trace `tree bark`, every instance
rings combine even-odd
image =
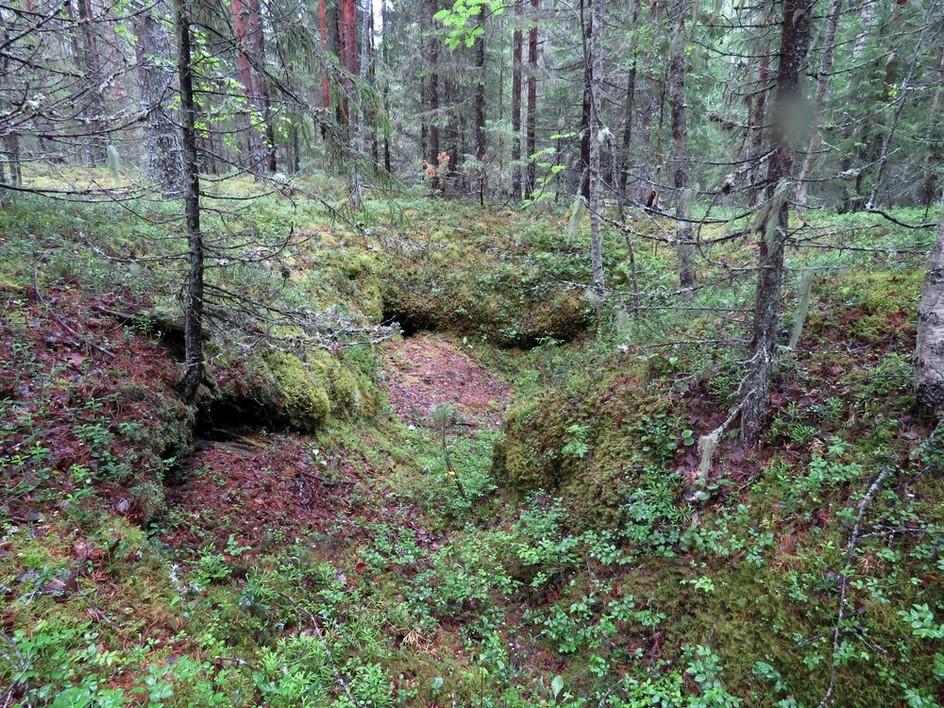
[[[200,219],[200,187],[195,127],[197,110],[193,92],[192,60],[189,11],[184,4],[188,0],[175,0],[175,6],[178,40],[178,51],[177,64],[181,101],[181,121],[186,229],[187,233],[189,270],[185,286],[184,345],[185,349],[184,360],[185,370],[181,385],[185,400],[192,401],[204,376],[204,366],[202,346],[203,333],[204,277],[204,250]]]
[[[527,87],[526,147],[528,159],[528,165],[524,191],[524,197],[530,199],[534,190],[536,175],[536,168],[535,161],[532,156],[536,150],[536,112],[537,90],[538,38],[538,28],[536,23],[529,30],[529,41],[528,64],[529,69]],[[540,0],[531,0],[531,4],[534,15],[533,22],[537,21],[537,12]]]
[[[145,174],[150,181],[159,186],[164,196],[179,196],[182,192],[182,156],[180,138],[174,118],[168,112],[175,90],[174,74],[166,68],[166,62],[171,59],[171,41],[153,8],[138,7],[140,15],[136,24],[136,59],[141,108],[145,113],[143,150],[145,155]]]
[[[766,102],[768,89],[769,71],[769,50],[765,44],[764,53],[758,69],[756,94],[752,103],[749,107],[748,126],[748,157],[752,161],[749,172],[748,202],[749,206],[753,207],[761,190],[758,181],[761,166],[759,160],[763,152],[764,142],[764,123],[766,115]]]
[[[105,120],[104,77],[101,66],[101,52],[98,41],[97,24],[95,20],[91,0],[78,0],[79,16],[82,22],[84,43],[81,67],[90,86],[90,97],[87,110],[89,120],[90,134],[87,145],[87,156],[88,164],[95,166],[105,165],[107,158],[107,138],[105,132]]]
[[[891,152],[891,148],[898,126],[901,115],[912,91],[912,80],[926,51],[926,41],[929,30],[940,25],[933,20],[933,3],[928,9],[922,29],[916,43],[912,61],[906,74],[899,85],[895,102],[895,109],[891,117],[890,124],[883,136],[874,183],[865,209],[871,211],[877,207],[879,192],[883,184],[883,180]]]
[[[669,87],[671,116],[673,179],[676,215],[676,245],[680,289],[691,289],[695,284],[694,247],[690,217],[690,196],[688,192],[690,161],[686,120],[685,87],[686,62],[685,53],[686,37],[685,18],[689,10],[689,0],[674,0],[672,12],[673,27],[672,55],[669,73]]]
[[[917,396],[920,405],[936,416],[944,418],[944,215],[938,226],[936,242],[932,254],[925,280],[918,311],[918,326],[916,350],[916,366]]]
[[[602,125],[600,111],[602,98],[599,85],[602,78],[602,45],[601,38],[603,26],[602,19],[601,0],[597,0],[591,4],[591,22],[595,29],[592,35],[590,46],[590,62],[591,66],[590,99],[591,105],[589,147],[589,205],[591,228],[591,259],[593,286],[596,293],[601,297],[605,294],[601,213],[602,206],[602,181],[600,151]]]
[[[756,443],[767,423],[772,370],[780,308],[783,277],[784,246],[788,237],[789,187],[795,147],[790,144],[788,125],[793,106],[800,98],[800,69],[809,44],[813,0],[783,0],[781,32],[775,103],[771,128],[771,144],[773,152],[769,160],[766,214],[761,226],[762,236],[759,246],[758,277],[755,294],[752,341],[749,350],[748,371],[741,388],[741,402],[740,439],[743,446],[748,447]]]
[[[484,205],[484,198],[486,178],[485,162],[487,151],[485,127],[486,121],[486,96],[485,91],[486,77],[485,73],[486,59],[485,19],[483,14],[479,20],[482,31],[476,43],[475,63],[476,71],[475,100],[475,131],[476,159],[478,163],[478,183],[480,205]]]
[[[365,136],[365,113],[355,100],[352,92],[350,99],[353,150],[354,154],[351,163],[351,202],[353,206],[360,207],[362,203],[364,186],[360,161],[366,155]],[[355,59],[358,69],[357,77],[362,84],[366,81],[368,68],[367,51],[369,39],[369,19],[371,15],[370,7],[364,7],[361,12],[360,35],[360,56]]]
[[[587,21],[583,36],[584,48],[584,79],[581,126],[580,165],[581,169],[580,182],[580,193],[589,203],[590,197],[590,175],[592,104],[593,65],[592,58],[593,30],[593,0],[586,0],[586,5],[590,11],[590,16]],[[584,0],[581,0],[581,23],[583,20]]]
[[[635,44],[630,48],[631,58],[630,68],[627,75],[627,81],[626,96],[623,108],[625,114],[621,148],[621,164],[618,177],[619,192],[618,196],[621,204],[625,198],[628,175],[631,164],[631,152],[637,69],[637,56]],[[631,9],[630,14],[631,18],[630,33],[635,30],[639,13],[639,0],[630,0]]]
[[[860,30],[853,45],[851,56],[853,65],[859,65],[864,58],[868,46],[876,9],[876,3],[870,2],[862,2],[856,25]],[[853,122],[847,113],[845,125],[842,132],[842,142],[846,144],[857,134],[861,134],[865,129],[862,124]],[[861,183],[861,169],[855,182],[857,195],[855,199],[850,196],[847,189],[843,186],[844,196],[841,211],[848,211],[860,205],[858,197]],[[852,164],[853,146],[857,140],[853,140],[849,148],[843,151],[844,155],[840,162],[840,173],[848,173]],[[850,101],[854,99],[854,95],[847,96]],[[855,89],[854,84],[849,84]]]
[[[266,174],[270,163],[266,139],[267,126],[266,122],[268,111],[261,78],[258,70],[262,65],[263,58],[260,51],[262,44],[262,33],[259,0],[232,0],[231,7],[234,33],[236,41],[236,61],[239,78],[243,87],[247,108],[242,119],[247,141],[246,165],[250,172],[258,178]]]
[[[433,17],[438,10],[438,0],[427,0],[427,19],[429,31],[429,61],[430,71],[427,83],[427,110],[428,114],[427,137],[428,148],[427,162],[432,172],[431,187],[434,191],[440,189],[440,181],[438,173],[440,148],[439,133],[439,39],[433,34],[434,22]]]
[[[523,0],[515,0],[515,20],[516,24],[513,34],[513,67],[512,90],[512,161],[513,165],[512,174],[512,198],[521,199],[521,109],[522,87],[522,32],[519,26],[522,12]]]
[[[382,59],[385,71],[382,95],[382,102],[384,114],[387,119],[384,125],[384,170],[388,176],[392,176],[389,118],[390,114],[389,103],[389,52],[388,47],[389,43],[386,35],[388,31],[388,20],[387,3],[383,2],[381,7],[382,21]]]
[[[326,63],[331,51],[329,43],[328,23],[327,0],[319,0],[318,6],[319,22],[319,33],[322,50],[325,54]],[[331,104],[330,77],[330,71],[326,68],[323,73],[321,86],[322,102],[322,107],[328,109]]]
[[[837,29],[842,10],[843,0],[833,0],[826,26],[814,100],[811,134],[805,157],[798,178],[798,184],[796,194],[796,199],[798,211],[806,207],[808,195],[808,180],[815,164],[822,141],[822,137],[819,131],[820,115],[826,102],[829,91],[829,81],[832,64]]]

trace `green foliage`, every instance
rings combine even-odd
[[[350,419],[374,416],[378,405],[378,394],[372,382],[363,375],[349,369],[343,362],[323,351],[308,351],[303,358],[289,352],[270,351],[254,355],[247,361],[239,364],[234,371],[226,371],[219,400],[213,404],[245,411],[274,425],[282,425],[301,430],[313,431],[325,424],[329,418]]]

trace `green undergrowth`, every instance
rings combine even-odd
[[[927,442],[927,422],[915,412],[910,359],[920,272],[897,231],[867,236],[903,252],[846,254],[829,270],[815,249],[795,255],[786,284],[785,330],[790,330],[804,270],[816,269],[809,312],[796,351],[779,351],[767,437],[757,449],[741,454],[727,435],[706,482],[694,483],[698,437],[725,419],[743,370],[741,310],[750,284],[698,292],[683,310],[671,310],[674,253],[659,242],[637,243],[636,262],[651,308],[634,313],[623,300],[596,308],[573,283],[587,280],[586,233],[570,229],[564,210],[478,210],[474,205],[417,199],[371,209],[357,229],[313,203],[266,197],[229,225],[274,243],[292,233],[284,259],[214,269],[210,282],[282,307],[329,311],[367,326],[395,313],[410,325],[452,330],[478,362],[516,391],[500,430],[445,423],[442,431],[397,420],[383,394],[377,348],[245,347],[259,323],[212,334],[208,349],[216,389],[205,391],[202,410],[189,410],[176,400],[174,348],[145,318],[119,322],[98,310],[134,307],[174,318],[176,263],[124,260],[163,253],[157,225],[130,225],[115,206],[38,208],[24,198],[2,214],[0,289],[3,293],[0,550],[0,697],[33,705],[515,706],[795,706],[820,704],[835,671],[835,705],[937,705],[944,685],[944,503],[940,450]],[[188,450],[198,414],[223,427],[249,423],[250,431],[201,451]],[[607,266],[615,289],[630,282],[621,237],[609,233]],[[848,545],[863,497],[883,472],[851,552]],[[838,229],[864,229],[859,216],[829,224]],[[77,344],[50,312],[80,328]],[[732,247],[711,252],[719,260],[745,255]],[[205,489],[205,498],[180,500],[189,489]],[[724,307],[725,321],[699,308]]]

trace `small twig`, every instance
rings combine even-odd
[[[34,268],[33,277],[33,289],[40,303],[55,320],[58,324],[75,337],[82,343],[95,349],[104,354],[110,358],[115,358],[115,354],[109,350],[97,344],[81,334],[68,325],[53,309],[50,303],[45,299],[39,286],[36,270]]]
[[[872,503],[883,483],[891,472],[891,468],[884,468],[877,477],[859,503],[855,522],[843,558],[843,571],[840,575],[840,594],[837,618],[833,633],[833,649],[830,678],[827,691],[817,708],[825,708],[831,703],[835,689],[836,667],[835,657],[838,653],[842,632],[841,625],[845,618],[845,613],[848,584],[848,573],[854,557],[855,548],[859,538],[863,519],[868,508]]]

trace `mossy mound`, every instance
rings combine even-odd
[[[585,331],[591,320],[591,307],[580,292],[562,287],[548,280],[547,274],[521,263],[511,264],[492,259],[481,253],[452,242],[437,250],[391,263],[382,275],[382,291],[385,317],[399,322],[408,331],[426,329],[479,335],[501,346],[532,346],[547,338],[565,341],[573,340]]]
[[[516,495],[539,490],[563,497],[572,527],[578,530],[614,527],[620,520],[627,497],[648,467],[667,467],[683,443],[684,422],[680,417],[668,414],[668,397],[653,384],[648,384],[639,376],[604,369],[602,373],[584,375],[567,389],[547,389],[532,397],[517,401],[507,412],[503,424],[503,435],[494,447],[493,470]]]
[[[378,408],[379,392],[365,372],[356,366],[348,366],[340,359],[322,350],[308,350],[300,356],[289,352],[271,351],[257,354],[222,373],[219,394],[211,403],[210,418],[246,416],[273,426],[308,431],[316,430],[331,418],[346,420],[374,417]]]

